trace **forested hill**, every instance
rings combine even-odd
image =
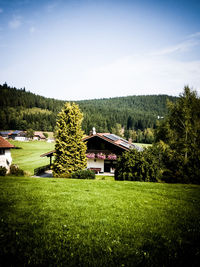
[[[165,116],[167,111],[166,106],[167,99],[173,102],[177,98],[165,95],[148,95],[146,96],[134,96],[120,97],[105,99],[100,99],[77,101],[84,115],[83,129],[87,135],[94,125],[98,132],[109,132],[114,131],[122,127],[126,130],[132,129],[139,130],[137,129],[143,130],[147,128],[155,128],[157,116]],[[61,109],[65,101],[57,100],[51,98],[47,98],[28,92],[24,89],[18,89],[9,87],[8,84],[0,85],[0,130],[13,129],[17,129],[24,130],[30,128],[35,130],[50,131],[54,130],[57,114]]]

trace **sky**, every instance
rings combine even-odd
[[[24,88],[28,91],[47,97],[65,100],[76,100],[106,98],[119,96],[165,94],[177,96],[183,92],[184,86],[188,85],[200,94],[200,0],[88,0],[0,0],[0,84],[6,83],[11,86],[18,88]]]

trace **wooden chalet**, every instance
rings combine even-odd
[[[142,148],[133,144],[122,138],[114,134],[106,133],[96,133],[94,129],[93,128],[93,133],[82,140],[87,143],[87,150],[86,154],[87,158],[87,168],[95,171],[95,173],[114,173],[115,167],[117,160],[117,159],[124,151],[128,151],[131,149],[136,149],[141,152]],[[52,162],[52,157],[55,151],[56,150],[49,152],[41,155],[41,157],[45,157],[45,156],[50,158],[50,166]]]
[[[115,167],[117,160],[118,157],[121,156],[124,151],[129,151],[130,149],[134,149],[141,150],[141,148],[116,135],[115,134],[105,133],[95,133],[83,139],[87,142],[87,167],[96,171],[94,172],[103,172],[114,173]]]

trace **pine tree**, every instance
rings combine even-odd
[[[78,170],[81,170],[87,167],[86,150],[87,148],[85,143],[82,140],[83,136],[83,132],[81,128],[81,124],[83,119],[83,115],[80,111],[78,105],[74,103],[70,104],[71,103],[66,103],[61,111],[58,115],[56,125],[56,130],[55,134],[56,138],[55,151],[56,149],[55,156],[55,160],[53,166],[53,172],[55,177],[62,176],[70,176],[70,174]]]

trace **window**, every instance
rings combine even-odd
[[[0,155],[4,155],[5,153],[5,149],[1,148],[0,149]]]

